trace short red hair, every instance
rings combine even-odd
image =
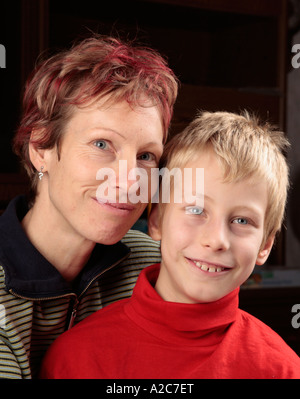
[[[96,35],[80,42],[69,50],[61,52],[55,55],[38,65],[26,83],[23,101],[23,113],[20,125],[14,139],[14,151],[22,160],[32,182],[34,191],[36,187],[36,171],[31,163],[29,155],[29,144],[32,131],[36,130],[42,133],[35,142],[40,148],[53,148],[56,144],[58,148],[64,126],[70,117],[73,106],[82,106],[87,105],[106,96],[114,103],[125,99],[134,106],[142,104],[142,98],[146,96],[152,104],[158,106],[160,111],[166,140],[178,88],[176,78],[164,59],[155,51],[151,49],[126,43],[118,39],[111,37]]]

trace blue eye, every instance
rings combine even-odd
[[[202,208],[198,206],[189,206],[185,207],[185,212],[186,214],[195,215],[201,215],[203,212],[203,208]]]
[[[106,149],[108,146],[107,142],[104,140],[98,140],[93,144],[100,149]]]
[[[237,218],[233,220],[233,223],[241,224],[242,225],[246,225],[248,224],[248,220],[244,218]]]
[[[138,158],[139,160],[146,161],[151,161],[155,159],[155,156],[153,154],[149,153],[145,153],[141,154]]]

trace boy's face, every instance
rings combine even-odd
[[[149,225],[152,237],[157,240],[161,240],[161,247],[162,257],[161,270],[155,288],[162,298],[170,302],[194,303],[215,301],[225,296],[239,286],[248,278],[256,264],[262,264],[266,261],[274,241],[273,237],[268,239],[261,249],[264,233],[264,221],[267,204],[267,189],[265,183],[249,179],[228,183],[223,182],[223,171],[212,149],[200,154],[198,160],[187,164],[184,168],[192,168],[194,177],[198,168],[204,168],[204,194],[204,204],[203,208],[190,203],[174,203],[165,204],[160,225],[157,224],[157,212],[152,213]],[[192,184],[196,193],[196,183],[195,178]]]

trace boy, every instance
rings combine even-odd
[[[194,200],[190,202],[176,201],[172,189],[169,203],[160,203],[152,212],[149,222],[149,232],[154,239],[161,241],[162,264],[150,266],[141,272],[132,297],[113,304],[89,317],[57,340],[46,356],[41,376],[49,378],[300,378],[300,359],[274,331],[252,316],[238,308],[238,298],[239,286],[248,278],[256,264],[261,265],[266,261],[283,218],[288,184],[288,169],[282,153],[289,144],[282,133],[275,131],[268,125],[259,125],[257,120],[247,114],[241,115],[220,112],[216,113],[203,113],[188,126],[183,133],[173,138],[166,147],[161,164],[169,170],[191,168],[194,173],[197,168],[204,168],[204,189],[199,190],[196,179],[192,181]]]

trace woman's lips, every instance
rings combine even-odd
[[[93,198],[97,203],[111,210],[115,210],[116,212],[129,213],[134,210],[135,210],[135,206],[132,205],[127,203],[121,203],[115,202],[117,203],[109,202],[106,200],[102,200],[97,198]]]

